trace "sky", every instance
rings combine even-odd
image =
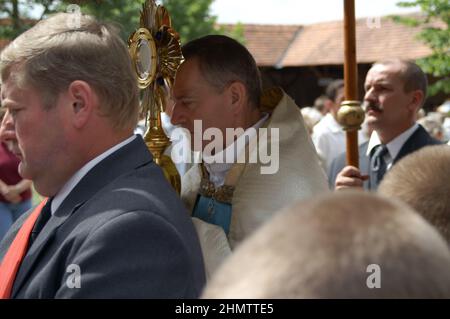
[[[238,22],[250,24],[308,24],[325,21],[343,20],[343,0],[215,0],[211,7],[211,13],[218,17],[218,23],[236,23]],[[368,17],[372,18],[379,17],[391,14],[397,14],[415,12],[419,11],[418,7],[414,8],[400,8],[395,5],[400,0],[355,0],[355,14],[357,18]]]
[[[211,7],[211,13],[218,17],[218,23],[229,23],[233,24],[238,22],[250,24],[308,24],[325,21],[343,20],[343,4],[344,0],[214,0]],[[373,18],[391,14],[397,14],[415,12],[419,11],[418,7],[414,8],[400,8],[395,4],[400,0],[355,0],[355,12],[356,18],[368,17]],[[41,13],[41,9],[36,9],[30,13],[34,17],[38,17]],[[157,0],[157,4],[161,1]]]

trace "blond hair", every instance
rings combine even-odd
[[[436,298],[450,298],[450,253],[444,240],[426,221],[408,207],[400,202],[364,192],[347,191],[323,196],[316,199],[300,202],[274,217],[238,248],[214,275],[204,291],[203,298],[415,298],[419,297]],[[367,269],[374,264],[380,266],[381,276],[381,287],[370,289],[367,283],[371,274]]]
[[[398,162],[384,177],[379,187],[379,193],[395,197],[403,201],[411,206],[416,210],[427,220],[438,229],[441,234],[445,237],[448,243],[450,242],[450,149],[447,145],[434,145],[425,147],[407,156]]]
[[[136,78],[132,68],[131,61],[126,45],[120,38],[118,29],[109,24],[98,22],[94,17],[86,15],[80,15],[78,21],[71,13],[59,13],[38,23],[32,28],[20,35],[3,50],[0,57],[0,64],[1,80],[6,81],[13,73],[16,84],[22,87],[30,86],[37,89],[42,93],[43,101],[47,108],[51,108],[59,94],[69,87],[70,83],[76,80],[82,80],[91,85],[99,96],[101,114],[110,118],[114,127],[118,128],[133,127],[137,124],[138,110],[138,91]]]

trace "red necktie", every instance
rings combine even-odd
[[[28,247],[29,238],[37,219],[39,216],[48,199],[44,199],[27,218],[17,234],[4,257],[0,267],[0,299],[9,299],[11,294],[12,288],[21,263],[26,254]]]

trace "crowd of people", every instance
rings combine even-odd
[[[333,81],[315,103],[317,108],[301,110],[281,88],[262,89],[260,73],[253,57],[243,45],[227,36],[208,35],[184,44],[182,51],[184,59],[176,74],[166,115],[166,128],[181,127],[190,139],[188,152],[200,152],[202,161],[184,166],[181,195],[177,194],[154,161],[141,136],[145,129],[138,127],[139,93],[131,59],[117,28],[82,14],[79,27],[67,24],[68,13],[60,13],[41,21],[13,41],[0,53],[1,99],[4,115],[1,125],[2,156],[14,162],[15,180],[7,180],[2,168],[0,190],[8,205],[29,200],[30,182],[45,199],[38,205],[22,214],[9,229],[0,244],[0,298],[419,298],[450,298],[450,149],[445,143],[445,129],[440,131],[427,122],[438,117],[432,114],[418,118],[427,96],[427,77],[415,63],[398,59],[375,62],[364,79],[366,121],[359,137],[360,168],[345,164],[345,135],[335,117],[344,98],[342,79]],[[15,194],[3,190],[13,184]]]

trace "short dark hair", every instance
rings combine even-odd
[[[329,83],[325,91],[325,94],[330,100],[335,101],[338,92],[343,86],[344,88],[344,81],[341,79],[336,79]]]
[[[314,104],[314,108],[321,112],[324,110],[325,106],[324,102],[328,99],[328,97],[324,95],[321,95],[315,99]]]
[[[220,35],[208,35],[189,42],[182,47],[182,51],[183,55],[186,60],[197,58],[198,60],[200,71],[207,81],[213,86],[221,91],[229,84],[235,81],[239,81],[245,85],[250,103],[255,106],[259,106],[262,89],[261,78],[257,65],[253,57],[247,49],[237,41],[226,36]]]

